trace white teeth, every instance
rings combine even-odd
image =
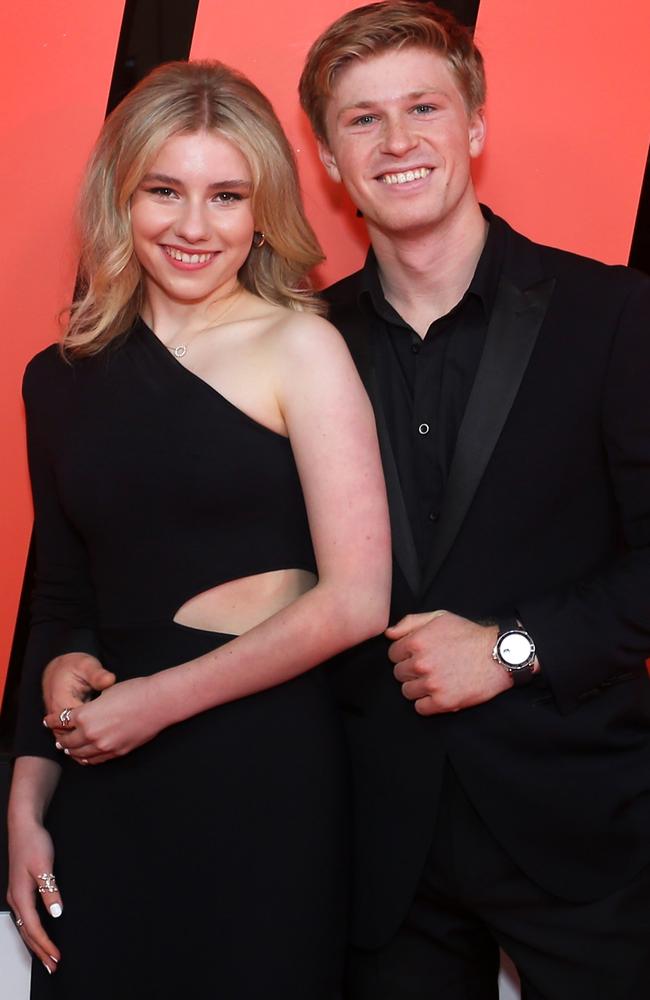
[[[431,172],[431,168],[422,167],[412,170],[391,174],[383,174],[380,179],[383,183],[390,184],[401,184],[426,177]]]
[[[164,247],[165,251],[169,256],[178,261],[188,264],[192,264],[205,263],[211,259],[214,255],[213,253],[209,253],[199,254],[195,253],[191,254],[183,252],[174,248],[168,247]]]

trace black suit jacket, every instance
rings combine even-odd
[[[343,656],[335,674],[338,694],[345,713],[355,784],[356,878],[353,938],[358,945],[376,947],[388,939],[405,915],[431,843],[444,762],[448,757],[473,803],[498,840],[531,878],[560,897],[582,901],[608,893],[635,875],[650,859],[650,683],[645,661],[650,655],[650,280],[623,267],[613,267],[532,243],[494,216],[490,224],[506,229],[506,253],[485,347],[457,441],[435,543],[425,573],[420,571],[376,383],[368,322],[358,304],[359,274],[344,279],[327,292],[331,319],[347,340],[375,408],[388,488],[394,543],[393,620],[407,612],[445,608],[475,620],[515,611],[536,639],[544,678],[459,713],[422,718],[402,696],[381,637]]]

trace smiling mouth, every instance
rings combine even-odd
[[[164,246],[164,252],[174,260],[187,264],[201,264],[206,263],[216,256],[216,252],[198,253],[189,253],[181,251],[175,248]]]
[[[413,170],[409,170],[402,172],[381,174],[378,178],[382,183],[392,185],[396,184],[398,185],[417,180],[424,179],[432,172],[432,168],[422,167]]]

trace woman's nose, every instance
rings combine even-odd
[[[178,236],[191,243],[198,242],[209,238],[210,233],[209,216],[209,207],[203,202],[195,202],[188,200],[183,206],[182,210],[177,218],[175,229]]]

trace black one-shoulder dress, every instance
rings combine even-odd
[[[55,842],[55,869],[64,900],[63,917],[45,920],[63,955],[58,971],[52,977],[35,961],[32,979],[33,1000],[168,1000],[182,998],[332,1000],[339,995],[346,901],[345,769],[341,733],[322,667],[292,681],[201,714],[168,729],[124,758],[86,769],[67,760],[46,821]],[[24,384],[36,519],[37,578],[16,752],[53,757],[51,739],[40,723],[39,675],[46,661],[64,648],[83,648],[88,629],[103,663],[121,679],[148,674],[194,658],[233,638],[173,623],[175,611],[192,596],[228,580],[282,568],[316,570],[302,495],[289,441],[256,422],[178,362],[141,321],[120,342],[94,357],[67,364],[53,346],[30,362]]]

